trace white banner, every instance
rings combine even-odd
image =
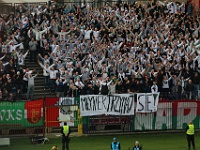
[[[66,123],[70,126],[74,126],[74,119],[75,121],[74,114],[74,106],[69,106],[71,105],[74,105],[74,98],[68,97],[61,97],[59,100],[59,104],[56,106],[59,106],[59,116],[58,120],[60,121],[60,126],[63,126],[65,121],[66,122],[68,122]],[[70,105],[68,106],[66,105]]]
[[[101,114],[109,115],[134,115],[134,95],[132,94],[118,94],[114,95],[81,95],[80,98],[80,115],[83,116],[103,115]]]
[[[161,93],[137,93],[137,101],[136,112],[139,113],[143,113],[156,112],[157,110],[159,98],[159,94]]]

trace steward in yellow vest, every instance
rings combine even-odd
[[[70,141],[69,137],[71,130],[70,132],[70,127],[68,126],[66,122],[64,122],[64,126],[61,128],[62,138],[62,150],[69,150],[69,141]]]
[[[195,144],[194,140],[195,128],[193,123],[191,122],[193,121],[190,121],[186,129],[187,140],[188,146],[188,150],[190,150],[191,146],[191,142],[192,144],[193,150],[195,150]]]

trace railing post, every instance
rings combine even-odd
[[[82,117],[80,115],[80,107],[78,110],[78,135],[81,136],[83,135],[83,130]]]
[[[46,96],[44,96],[43,103],[43,136],[46,136]]]

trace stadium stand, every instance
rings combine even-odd
[[[149,3],[139,3],[135,1],[129,3],[118,1],[114,3],[106,3],[104,7],[92,7],[89,2],[81,5],[74,3],[65,3],[61,5],[57,3],[37,4],[29,4],[19,5],[15,8],[15,12],[8,15],[1,14],[0,19],[0,29],[1,33],[0,42],[1,53],[0,62],[0,78],[1,100],[11,100],[30,99],[27,89],[30,85],[33,86],[35,97],[46,96],[56,93],[56,96],[78,96],[81,94],[103,94],[149,92],[161,92],[161,98],[166,99],[199,99],[200,67],[200,53],[199,49],[200,45],[199,37],[200,19],[199,13],[193,13],[191,3],[153,1]],[[39,73],[37,77],[33,77],[37,72]]]

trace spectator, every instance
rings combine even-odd
[[[0,73],[4,73],[5,69],[5,66],[9,64],[8,62],[3,64],[3,63],[0,59]]]
[[[176,97],[177,95],[176,99],[183,99],[184,97],[184,91],[181,85],[181,82],[179,80],[177,83],[176,90],[177,94]]]
[[[153,81],[153,85],[151,87],[151,92],[153,93],[157,93],[158,91],[158,86],[157,86],[155,81]]]
[[[45,63],[45,65],[43,65],[40,61],[39,64],[43,69],[44,83],[44,90],[46,90],[48,86],[49,89],[51,89],[50,84],[51,84],[50,81],[50,73],[46,70],[50,70],[54,65],[53,63],[50,67],[49,64],[50,63]]]
[[[198,97],[199,99],[198,95],[199,91],[200,77],[198,73],[199,72],[195,72],[195,73],[192,79],[194,86],[194,97],[197,101]]]
[[[80,78],[77,78],[77,82],[76,80],[75,85],[78,89],[79,93],[80,93],[84,92],[81,90],[83,90],[85,86],[82,82]]]
[[[66,81],[65,79],[63,82],[62,78],[58,78],[56,81],[57,87],[57,91],[56,89],[57,93],[56,95],[58,96],[56,97],[64,97],[64,92]]]
[[[53,91],[53,89],[55,93],[56,91],[56,81],[58,70],[55,70],[54,67],[54,63],[52,66],[47,68],[45,66],[44,69],[49,73],[50,77],[50,93],[54,92]]]
[[[15,53],[17,53],[18,61],[18,66],[24,66],[25,64],[25,59],[29,51],[27,51],[24,55],[21,51],[20,54],[17,52]]]
[[[112,82],[112,80],[109,81],[109,77],[107,77],[102,81],[100,81],[100,90],[98,91],[102,92],[99,94],[106,95],[107,95],[109,91],[108,87],[109,87]]]
[[[186,87],[187,97],[189,100],[193,99],[194,97],[194,85],[191,79],[187,81],[189,82],[188,83]]]
[[[168,80],[166,76],[163,76],[163,85],[162,86],[163,98],[168,98],[168,95],[170,91],[170,87],[169,82],[170,81],[172,77],[169,77]]]
[[[16,89],[18,92],[17,91],[18,95],[20,93],[22,93],[23,85],[22,81],[23,77],[23,74],[20,73],[20,71],[17,71],[17,73],[14,77],[14,82]]]
[[[30,56],[30,62],[32,62],[33,57],[36,62],[36,59],[37,49],[38,43],[33,39],[35,38],[31,38],[31,41],[29,42]]]
[[[85,87],[86,93],[88,95],[94,95],[94,88],[91,82],[90,81],[87,85],[86,89]]]
[[[28,82],[27,96],[27,99],[29,99],[29,94],[30,95],[32,96],[30,98],[33,99],[34,97],[34,83],[35,85],[34,80],[36,76],[37,78],[38,72],[36,75],[32,76],[32,74],[30,74],[26,73],[25,76],[27,76]]]
[[[117,81],[116,84],[113,80],[112,82],[109,86],[109,94],[111,95],[116,94],[116,85]]]
[[[50,64],[50,60],[52,58],[47,56],[49,55],[45,55],[44,58],[42,57],[40,53],[38,55],[41,60],[43,61],[43,65],[48,64],[46,63]]]
[[[44,88],[48,88],[48,75],[50,78],[50,92],[56,89],[56,78],[66,79],[66,87],[63,95],[70,95],[86,94],[85,90],[87,89],[87,93],[104,94],[108,94],[108,90],[113,86],[112,93],[115,93],[114,88],[116,83],[116,93],[145,92],[151,92],[151,87],[155,80],[159,91],[164,98],[168,98],[165,93],[172,93],[174,100],[177,96],[176,92],[180,93],[180,89],[179,80],[183,90],[188,90],[186,81],[190,79],[194,86],[193,98],[197,99],[198,81],[197,76],[193,76],[193,72],[199,72],[200,68],[199,50],[200,46],[199,35],[199,12],[195,18],[191,12],[190,5],[182,3],[179,5],[174,2],[167,2],[165,3],[152,1],[147,4],[131,3],[129,4],[120,2],[115,5],[106,5],[102,8],[89,9],[88,4],[80,8],[74,7],[69,10],[65,7],[57,5],[55,7],[45,6],[40,7],[36,4],[28,6],[25,4],[17,8],[19,13],[10,17],[0,17],[0,32],[5,31],[4,37],[1,37],[0,44],[1,53],[0,60],[0,73],[2,73],[2,81],[4,88],[7,83],[4,73],[10,74],[11,78],[15,77],[11,82],[15,82],[15,78],[18,70],[22,76],[27,72],[23,63],[21,63],[19,57],[21,53],[29,47],[30,53],[30,61],[36,58],[37,51],[39,51],[39,56],[43,63],[41,67],[47,72],[43,74],[45,79]],[[79,79],[83,86],[72,85],[70,79],[76,83]],[[115,75],[119,79],[114,82],[111,80]],[[92,78],[95,77],[97,81],[93,83]],[[181,78],[178,74],[182,71]],[[31,14],[26,16],[24,12]],[[19,67],[15,67],[18,61]],[[170,79],[170,73],[172,76],[171,81]],[[75,90],[78,94],[74,94]]]

